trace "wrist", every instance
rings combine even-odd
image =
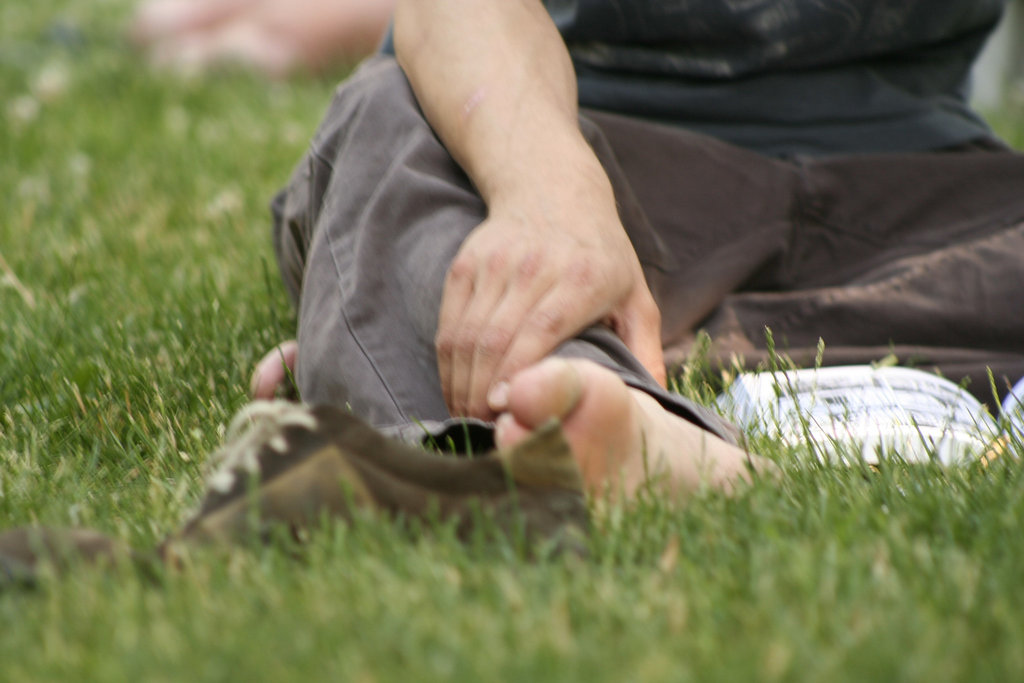
[[[618,220],[615,196],[607,175],[593,151],[578,131],[572,140],[538,140],[532,149],[520,148],[515,156],[486,177],[478,186],[490,214],[525,213],[537,214],[548,222],[563,224],[577,224],[583,216],[604,216]]]

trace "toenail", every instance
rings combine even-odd
[[[494,427],[494,436],[496,445],[500,447],[503,443],[507,431],[514,423],[514,419],[510,413],[503,413],[496,419]]]

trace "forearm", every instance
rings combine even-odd
[[[578,127],[576,81],[571,61],[559,34],[539,0],[400,0],[395,12],[395,51],[427,118],[455,159],[465,170],[493,212],[507,202],[539,201],[554,188],[570,190],[567,180],[580,180],[587,192],[605,195],[606,202],[612,202],[610,188],[597,160],[584,141]]]
[[[400,0],[395,17],[395,51],[428,121],[481,194],[488,208],[487,218],[468,235],[449,267],[441,303],[436,341],[441,386],[452,414],[491,418],[496,414],[485,398],[492,387],[552,352],[557,346],[599,320],[611,326],[656,378],[663,375],[658,311],[619,217],[609,178],[579,129],[575,75],[566,47],[539,0]]]

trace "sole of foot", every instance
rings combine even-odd
[[[676,497],[683,497],[705,487],[730,493],[759,473],[774,475],[777,470],[772,462],[740,449],[692,423],[665,410],[652,396],[627,386],[616,374],[589,361],[551,358],[520,372],[499,393],[495,409],[500,413],[495,433],[498,447],[511,447],[553,417],[559,419],[590,493],[618,500],[630,500],[647,485]]]

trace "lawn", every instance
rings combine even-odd
[[[647,497],[630,510],[613,510],[596,521],[589,557],[527,561],[505,544],[464,547],[444,528],[413,536],[379,520],[324,527],[299,557],[281,546],[198,557],[183,570],[154,582],[141,575],[86,570],[62,579],[46,577],[36,590],[0,592],[0,680],[580,680],[1024,681],[1024,479],[1018,459],[953,469],[892,464],[878,471],[817,466],[803,453],[768,448],[787,474],[779,484],[762,483],[732,499],[704,493],[685,506]],[[221,443],[230,416],[245,404],[248,371],[265,348],[290,334],[294,323],[270,250],[267,203],[302,151],[328,100],[335,78],[269,83],[236,71],[186,79],[149,70],[122,37],[130,0],[37,0],[0,4],[0,425],[0,529],[30,523],[93,527],[140,547],[152,546],[198,502],[207,455]],[[996,117],[1000,132],[1024,148],[1024,113],[1009,110]],[[707,399],[699,384],[686,389]]]

